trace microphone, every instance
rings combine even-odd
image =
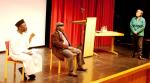
[[[85,8],[81,8],[81,12],[82,14],[85,10]]]
[[[81,11],[85,11],[85,8],[81,8]]]

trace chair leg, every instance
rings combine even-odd
[[[52,55],[52,51],[51,49],[50,56],[50,72],[52,69],[52,57],[53,59]]]
[[[77,60],[75,55],[73,62],[74,62],[74,70],[76,73],[77,69]]]
[[[5,64],[4,73],[4,79],[7,80],[7,76],[8,66],[8,62],[6,60]]]
[[[14,61],[14,78],[16,78],[16,63]]]
[[[24,81],[24,65],[22,68],[22,81]]]
[[[61,68],[61,61],[59,59],[58,66],[58,74],[60,74]]]
[[[4,72],[4,79],[7,80],[7,76],[8,68],[8,59],[7,61],[8,57],[8,49],[6,49],[6,55],[5,59]]]
[[[68,72],[68,62],[66,57],[65,59],[65,66]]]

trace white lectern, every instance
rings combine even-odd
[[[85,33],[84,32],[85,36],[84,38],[83,53],[84,57],[88,57],[93,55],[94,53],[94,42],[95,36],[96,22],[96,17],[87,17],[87,19],[86,20],[74,21],[72,22],[75,23],[82,24],[86,24]]]

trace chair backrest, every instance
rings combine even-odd
[[[9,41],[5,41],[6,51],[8,51],[8,56],[9,54]]]
[[[5,41],[6,51],[5,56],[6,54],[6,61],[8,61],[9,51],[9,41]]]

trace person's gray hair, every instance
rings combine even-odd
[[[141,17],[143,14],[143,10],[139,9],[138,8],[136,12],[140,11],[141,13]]]

